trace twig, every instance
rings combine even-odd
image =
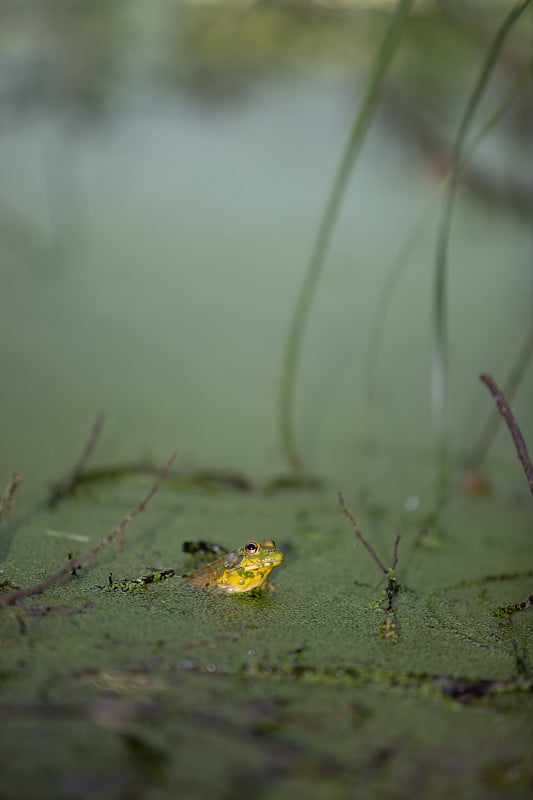
[[[369,553],[381,571],[387,575],[388,571],[371,545],[367,541],[360,530],[355,519],[347,507],[343,496],[341,492],[338,492],[338,500],[344,514],[348,519],[357,538],[358,538]]]
[[[398,562],[398,550],[401,534],[397,533],[394,543],[393,550],[393,554],[391,566],[388,572],[388,580],[386,594],[387,598],[386,611],[391,615],[393,611],[393,599],[397,592],[398,592],[399,586],[397,579],[394,572]]]
[[[104,415],[101,411],[96,417],[93,423],[89,437],[80,457],[71,471],[62,482],[55,487],[52,492],[48,502],[49,507],[53,507],[72,492],[86,464],[93,452],[97,441],[100,435],[104,421]]]
[[[520,461],[529,484],[531,492],[533,493],[533,465],[528,454],[527,447],[517,422],[503,393],[499,388],[489,373],[482,373],[480,376],[481,381],[486,385],[496,402],[499,410],[509,429]]]
[[[52,584],[61,580],[75,570],[92,559],[102,549],[113,541],[121,538],[127,526],[132,523],[136,516],[144,510],[167,476],[177,454],[176,449],[150,491],[137,507],[118,525],[93,548],[78,558],[70,559],[66,566],[57,572],[31,587],[12,590],[0,595],[0,606],[8,606],[14,604],[19,598],[39,594]]]
[[[12,475],[4,493],[0,501],[0,523],[3,518],[10,510],[13,504],[15,495],[22,482],[22,475],[18,472],[14,472]]]
[[[533,324],[527,338],[513,363],[509,374],[504,384],[503,391],[509,405],[512,401],[515,393],[523,377],[526,370],[533,358]],[[477,471],[484,460],[492,444],[499,427],[501,419],[497,406],[494,406],[488,418],[477,443],[473,449],[467,461],[467,466],[470,470]]]
[[[393,570],[396,568],[398,561],[398,551],[399,543],[402,535],[398,532],[395,539],[393,550],[393,556],[390,569]]]
[[[339,503],[355,534],[367,550],[381,571],[387,576],[386,599],[385,605],[383,609],[386,615],[380,627],[380,634],[383,639],[395,642],[398,641],[398,633],[396,624],[394,618],[393,600],[400,587],[395,574],[395,569],[398,562],[398,551],[401,534],[397,533],[394,543],[391,565],[389,569],[386,568],[372,547],[367,541],[361,531],[355,519],[345,504],[344,497],[340,491],[338,497]]]

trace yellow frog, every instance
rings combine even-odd
[[[188,575],[184,576],[189,583],[199,588],[210,589],[223,593],[240,593],[255,590],[262,590],[268,586],[268,578],[272,570],[281,564],[284,558],[272,540],[267,539],[260,542],[252,540],[247,542],[244,546],[221,557],[211,563],[201,567]]]

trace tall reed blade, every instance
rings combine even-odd
[[[448,316],[447,278],[448,264],[448,250],[452,215],[457,184],[463,161],[463,151],[467,135],[476,110],[494,69],[504,43],[514,24],[533,0],[520,0],[509,12],[498,29],[487,52],[479,74],[469,98],[458,129],[453,148],[452,170],[441,214],[437,239],[435,265],[433,303],[433,320],[434,324],[432,366],[432,400],[433,418],[437,451],[438,476],[437,481],[437,497],[446,495],[448,484],[448,461],[447,444],[448,422]]]
[[[301,471],[302,464],[294,429],[294,400],[296,375],[300,360],[305,330],[318,281],[327,253],[353,168],[375,108],[383,81],[397,48],[414,0],[398,0],[396,7],[375,60],[362,103],[355,119],[332,185],[326,206],[319,224],[311,254],[289,328],[285,349],[280,385],[279,404],[279,416],[281,443],[287,464],[292,473],[298,475]]]

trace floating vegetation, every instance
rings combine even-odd
[[[171,578],[176,574],[174,569],[170,569],[157,570],[152,573],[132,579],[124,579],[119,581],[115,581],[111,573],[108,575],[108,587],[97,587],[103,590],[127,592],[144,591],[148,585],[162,581]]]

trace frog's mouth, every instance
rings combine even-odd
[[[263,557],[261,562],[252,568],[255,570],[268,565],[269,566],[275,567],[279,565],[283,562],[284,558],[282,553],[278,552],[269,556]]]
[[[279,552],[275,552],[270,555],[262,555],[260,560],[256,563],[246,564],[245,568],[247,572],[252,572],[269,567],[273,568],[279,565],[283,562],[284,558],[283,554]],[[238,567],[242,564],[244,557],[243,555],[239,555],[235,552],[231,552],[227,557],[225,565],[227,568],[234,569]]]

